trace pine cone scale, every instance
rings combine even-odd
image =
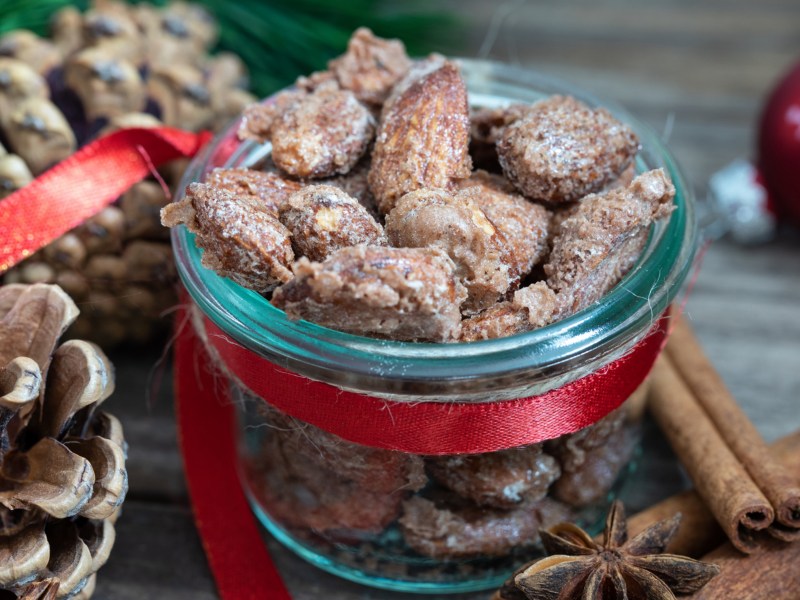
[[[58,598],[89,598],[94,590],[96,571],[106,563],[115,539],[114,524],[127,491],[126,445],[119,420],[96,408],[114,391],[114,369],[100,348],[88,342],[73,340],[56,347],[62,332],[78,313],[73,303],[59,287],[38,284],[29,286],[11,285],[0,288],[0,349],[8,359],[0,370],[0,597],[10,591],[17,600],[52,600]]]
[[[40,285],[31,285],[18,290],[16,285],[0,288],[0,296],[5,297],[0,303],[2,318],[0,325],[0,338],[4,342],[0,347],[0,365],[5,365],[15,358],[22,356],[35,360],[42,371],[46,371],[51,356],[58,340],[68,325],[74,321],[79,311],[74,303],[65,292],[56,286]],[[8,310],[1,310],[10,304]]]
[[[25,583],[34,578],[36,573],[46,568],[50,558],[50,548],[42,525],[35,525],[12,537],[0,537],[0,587],[8,588]]]
[[[51,438],[43,438],[25,453],[10,453],[6,456],[0,481],[11,489],[0,493],[0,503],[11,509],[18,509],[34,505],[54,517],[62,519],[76,515],[90,499],[95,478],[93,469],[89,461],[73,453],[63,444]],[[21,464],[8,478],[6,463]]]

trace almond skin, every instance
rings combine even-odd
[[[455,180],[470,177],[471,161],[468,152],[470,125],[466,86],[455,63],[446,61],[431,71],[412,70],[408,77],[416,77],[414,81],[403,80],[396,88],[402,92],[387,102],[382,115],[376,140],[369,177],[370,188],[377,201],[379,211],[386,215],[402,195],[423,188],[449,189]]]

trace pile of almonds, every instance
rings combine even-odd
[[[271,145],[270,157],[255,168],[217,168],[187,187],[184,198],[162,209],[162,222],[169,227],[185,224],[203,250],[202,265],[266,297],[289,316],[355,334],[398,340],[445,342],[497,338],[535,329],[589,306],[607,292],[637,261],[653,222],[670,214],[675,189],[661,169],[636,175],[633,163],[640,145],[633,132],[604,109],[593,109],[570,97],[554,96],[530,105],[470,111],[467,90],[458,65],[438,55],[412,62],[399,41],[378,39],[364,28],[355,32],[344,55],[330,62],[327,70],[299,79],[295,86],[245,110],[237,133],[242,140]],[[540,529],[604,498],[632,454],[632,418],[622,407],[589,428],[544,443],[479,455],[423,456],[359,446],[263,406],[264,436],[245,468],[251,491],[271,517],[311,544],[370,544],[392,527],[415,554],[439,560],[503,557],[537,543]]]
[[[410,341],[470,341],[511,335],[540,327],[589,306],[611,289],[636,262],[653,222],[670,214],[675,188],[661,169],[636,176],[633,163],[640,144],[633,132],[604,109],[593,109],[571,97],[553,96],[536,103],[470,112],[467,90],[457,64],[437,55],[411,62],[399,41],[378,39],[367,29],[356,30],[344,55],[330,62],[328,70],[299,79],[295,87],[244,110],[239,138],[271,144],[271,161],[258,169],[215,169],[203,183],[190,184],[183,199],[161,211],[164,225],[186,224],[204,250],[203,265],[267,296],[292,319],[303,319],[354,334]],[[473,161],[485,168],[473,171]]]
[[[220,129],[255,99],[244,89],[248,75],[239,57],[229,53],[208,56],[217,36],[216,24],[201,6],[175,1],[160,9],[142,2],[134,5],[114,0],[97,0],[86,13],[68,6],[53,15],[49,40],[20,29],[0,37],[0,199],[25,186],[36,176],[72,154],[76,148],[97,137],[125,127],[154,127],[162,124],[189,130]],[[168,190],[154,179],[134,185],[119,201],[31,257],[4,278],[7,283],[56,283],[86,308],[69,334],[110,346],[125,341],[146,342],[166,327],[160,314],[177,301],[172,286],[176,278],[166,230],[160,225],[159,211],[168,201]],[[175,187],[187,162],[177,160],[162,169],[161,177]]]

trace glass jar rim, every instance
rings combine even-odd
[[[569,317],[533,331],[502,338],[472,342],[437,343],[404,342],[359,336],[337,331],[304,321],[294,322],[262,296],[200,265],[201,252],[184,225],[172,230],[172,240],[180,276],[193,301],[216,326],[246,348],[295,373],[357,391],[379,395],[442,394],[446,389],[436,383],[470,382],[463,389],[480,390],[508,386],[515,376],[546,375],[554,388],[580,376],[575,367],[591,365],[592,371],[611,361],[640,340],[671,303],[690,270],[696,246],[697,231],[693,195],[671,154],[653,131],[613,102],[602,100],[572,84],[522,68],[482,60],[457,59],[466,79],[472,105],[481,99],[532,100],[555,93],[569,94],[592,106],[602,106],[631,127],[639,137],[642,146],[636,170],[664,167],[676,188],[675,210],[667,222],[656,224],[637,263],[617,285],[599,301]],[[238,120],[216,137],[188,167],[175,200],[180,200],[188,183],[200,180],[211,167],[247,165],[264,156],[267,145],[235,142]],[[217,163],[221,149],[238,145],[223,164]]]

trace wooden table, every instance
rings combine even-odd
[[[795,0],[705,0],[617,1],[599,3],[593,0],[510,2],[502,4],[483,0],[448,0],[439,4],[461,15],[467,32],[460,53],[511,62],[569,79],[624,105],[666,137],[701,199],[706,197],[708,176],[737,157],[752,157],[754,124],[764,95],[779,75],[800,56],[800,7]],[[721,240],[710,247],[688,304],[688,312],[707,351],[742,405],[767,439],[771,440],[800,426],[800,233],[784,231],[774,243],[748,249]],[[97,600],[155,599],[202,600],[218,597],[191,516],[176,440],[168,370],[162,370],[161,391],[148,402],[146,381],[160,353],[112,356],[118,372],[118,390],[108,406],[122,418],[130,445],[130,490],[113,555],[99,576]],[[272,543],[273,555],[297,600],[401,599],[414,597],[358,587],[322,573]],[[657,433],[646,437],[647,472],[630,501],[632,511],[641,508],[687,485],[668,447]],[[464,600],[486,598],[488,593],[457,596]]]

